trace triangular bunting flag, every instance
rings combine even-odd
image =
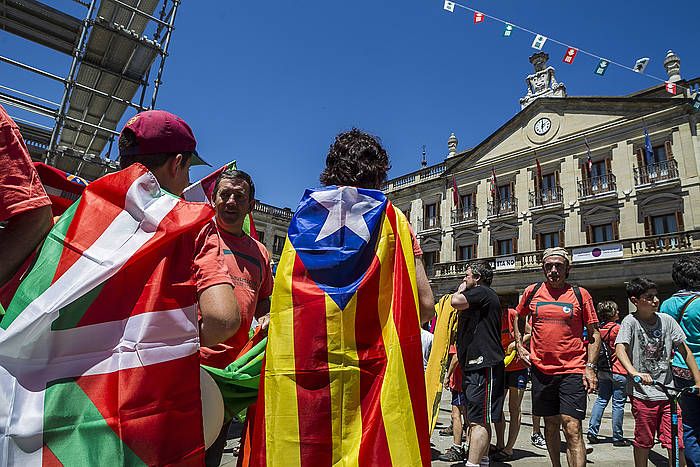
[[[532,43],[531,47],[538,50],[542,50],[543,47],[547,39],[547,37],[539,34],[538,33]]]
[[[608,67],[609,63],[609,61],[605,59],[601,59],[599,62],[595,71],[595,74],[602,76],[604,75]]]
[[[447,0],[445,0],[444,5],[444,9],[450,12],[453,12],[454,10],[455,3],[451,1]]]
[[[571,64],[573,63],[578,51],[578,49],[572,47],[568,47],[567,51],[562,61],[567,64]]]

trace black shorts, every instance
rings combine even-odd
[[[529,371],[528,367],[523,369],[509,372],[506,372],[506,387],[508,388],[512,387],[521,390],[525,390],[526,388],[529,377]]]
[[[502,419],[502,414],[505,391],[504,368],[503,362],[493,367],[487,367],[476,370],[463,372],[463,385],[466,398],[466,405],[467,421],[484,425],[494,422],[500,422]]]
[[[546,417],[564,414],[580,420],[585,418],[587,403],[587,393],[582,380],[583,374],[574,373],[555,375],[548,375],[544,374],[533,367],[531,371],[532,391],[532,409],[533,415]]]

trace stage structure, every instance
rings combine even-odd
[[[0,29],[41,45],[56,53],[65,55],[70,64],[65,77],[44,70],[25,56],[4,56],[8,51],[0,54],[0,61],[62,84],[64,90],[60,96],[38,96],[7,86],[0,86],[0,102],[13,114],[12,108],[53,120],[53,127],[25,119],[17,119],[32,157],[87,179],[92,180],[117,168],[117,126],[129,108],[139,111],[155,108],[176,15],[181,0],[72,0],[71,9],[85,12],[81,17],[56,8],[60,2],[51,2],[52,6],[35,0],[3,0],[0,4]]]

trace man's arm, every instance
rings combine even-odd
[[[693,354],[685,342],[681,342],[677,349],[684,359],[691,373],[692,373],[695,384],[696,387],[700,387],[700,370],[699,370]]]
[[[583,383],[588,392],[591,393],[595,391],[598,383],[595,369],[595,365],[598,359],[600,347],[601,339],[598,323],[591,323],[586,325],[589,338],[587,349],[587,358],[588,358],[584,373]]]
[[[240,311],[238,303],[235,297],[233,287],[229,284],[217,284],[206,288],[198,294],[198,301],[201,314],[200,335],[200,345],[210,347],[223,342],[235,334],[241,323]]]
[[[255,312],[254,316],[258,319],[259,326],[264,330],[268,327],[270,319],[270,297],[265,297],[258,302]]]
[[[444,386],[447,390],[449,387],[449,380],[454,371],[455,370],[458,363],[458,359],[456,355],[457,354],[452,354],[446,375],[445,374]]]
[[[4,256],[0,263],[0,286],[10,280],[30,254],[45,238],[52,226],[52,213],[50,205],[23,212],[9,218],[5,227],[0,229],[0,250]]]
[[[466,290],[466,282],[462,281],[457,290],[451,297],[451,303],[452,307],[460,311],[465,310],[469,308],[469,303],[465,296],[463,292]]]
[[[531,366],[530,357],[530,352],[525,346],[525,338],[526,334],[525,332],[527,316],[523,316],[518,314],[513,325],[516,349],[518,356],[527,366]],[[528,342],[530,338],[530,334],[527,334]]]
[[[633,378],[636,376],[640,376],[643,384],[648,385],[653,384],[653,380],[650,374],[644,373],[639,373],[636,369],[632,364],[629,358],[628,353],[629,344],[625,343],[618,343],[615,347],[615,352],[618,359],[628,373],[629,377]]]
[[[416,278],[419,306],[421,324],[428,322],[435,314],[435,304],[434,297],[421,257],[415,257],[415,264]]]

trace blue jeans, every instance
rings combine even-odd
[[[612,417],[613,441],[619,441],[623,440],[623,429],[624,405],[626,398],[626,394],[625,389],[627,380],[626,376],[617,374],[612,374],[612,379],[607,378],[599,380],[598,396],[592,408],[588,431],[589,436],[597,437],[599,430],[603,413],[609,402],[612,396]]]
[[[681,397],[680,404],[682,413],[683,431],[683,439],[685,447],[685,455],[688,467],[693,467],[700,466],[700,397],[686,394]],[[687,380],[682,378],[674,377],[674,383],[676,387],[681,388],[694,385],[693,381]]]

